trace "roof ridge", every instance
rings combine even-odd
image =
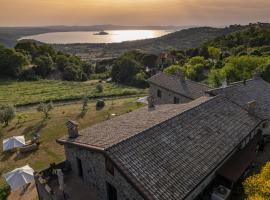
[[[177,76],[173,74],[169,74],[161,71],[160,73],[159,71],[159,73],[155,75],[154,76],[158,75],[158,74],[162,74],[169,76],[177,80],[177,81],[181,81],[181,79]],[[205,86],[209,88],[213,88],[208,85],[200,82],[194,81],[190,79],[185,79],[185,81],[187,81],[200,85]]]
[[[224,87],[213,88],[213,89],[207,91],[205,92],[217,91],[215,90],[220,90],[233,87],[236,86],[238,86],[240,84],[245,84],[245,82],[249,82],[259,80],[256,78],[250,78],[252,79],[238,81],[236,82],[230,83],[228,86]]]
[[[191,111],[196,108],[215,99],[219,98],[223,98],[224,97],[220,95],[216,95],[218,96],[210,97],[206,100],[202,102],[201,102],[197,105],[194,106],[190,108],[188,108],[182,112],[179,113],[159,123],[152,126],[151,127],[144,130],[134,135],[123,140],[118,143],[114,144],[111,146],[104,149],[104,151],[108,151],[112,148],[116,146],[133,138],[149,130],[166,122],[187,112]],[[199,99],[197,99],[188,103],[186,104],[189,104],[197,100]],[[205,98],[206,96],[202,97],[200,98]]]

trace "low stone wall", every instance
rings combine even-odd
[[[66,162],[62,162],[60,163],[55,165],[51,165],[50,167],[43,170],[39,172],[35,172],[34,177],[37,191],[39,198],[39,200],[58,200],[58,199],[54,194],[53,190],[52,189],[47,182],[47,178],[53,179],[57,178],[57,176],[52,174],[53,169],[63,169],[65,168],[67,163]]]

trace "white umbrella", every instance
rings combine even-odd
[[[24,136],[13,136],[13,137],[6,139],[3,140],[3,151],[7,151],[15,148],[21,147],[25,145],[25,140]]]
[[[148,104],[147,97],[143,97],[136,100],[138,101],[135,102],[141,103]]]
[[[3,175],[6,181],[9,185],[11,187],[12,191],[14,191],[24,186],[29,183],[33,182],[34,180],[34,174],[33,176],[34,170],[28,165],[25,166],[20,168],[16,168],[16,169]]]

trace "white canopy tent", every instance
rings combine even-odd
[[[20,188],[21,188],[27,184],[33,182],[34,180],[34,174],[33,176],[34,170],[28,165],[25,166],[20,168],[16,168],[16,169],[3,175],[6,181],[9,185],[11,187],[12,191],[14,191]]]
[[[16,148],[21,147],[25,145],[25,140],[24,136],[14,136],[10,138],[8,138],[3,140],[3,151],[6,151],[11,150]]]

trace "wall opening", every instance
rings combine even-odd
[[[107,183],[107,200],[117,200],[117,192],[116,188],[111,185],[112,184]]]
[[[81,159],[77,158],[77,162],[78,176],[82,178],[83,178],[83,170],[82,163]]]

